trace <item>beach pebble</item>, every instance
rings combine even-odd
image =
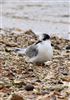
[[[26,83],[21,80],[19,80],[15,79],[13,83],[16,87],[20,88],[24,85],[26,85],[24,84]]]
[[[66,100],[70,99],[68,98],[70,94],[70,88],[69,90],[70,84],[70,75],[69,77],[70,69],[70,59],[69,55],[70,45],[70,41],[62,38],[56,37],[52,38],[51,36],[51,40],[53,45],[53,57],[51,61],[47,61],[46,64],[38,64],[28,63],[28,61],[29,59],[26,60],[26,56],[25,55],[19,56],[16,52],[12,51],[15,50],[17,48],[25,48],[35,42],[36,42],[37,38],[35,34],[31,30],[27,30],[25,33],[24,31],[20,29],[16,29],[12,28],[11,29],[5,28],[7,29],[1,29],[3,30],[5,34],[0,34],[0,99],[2,100],[58,100]],[[61,98],[56,98],[62,93],[61,92],[65,93],[68,99],[61,99],[62,97],[66,97],[62,94],[62,95]],[[54,91],[58,91],[59,92],[55,94]],[[64,82],[66,82],[66,84],[64,87]],[[18,34],[18,33],[22,33],[23,34]],[[1,92],[3,93],[5,94],[1,94]],[[51,93],[52,91],[52,95]],[[39,99],[38,97],[39,95]],[[9,98],[10,96],[10,99]]]
[[[24,100],[23,97],[20,96],[16,94],[12,94],[12,96],[11,94],[7,100]]]
[[[67,47],[66,45],[66,50],[70,50],[70,45],[68,45]]]
[[[34,86],[30,84],[25,86],[25,90],[30,91],[32,91],[34,88]]]
[[[49,66],[50,65],[52,64],[52,61],[48,61],[44,63],[46,64],[45,65]]]

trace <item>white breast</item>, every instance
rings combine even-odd
[[[34,62],[38,62],[36,61],[41,62],[45,62],[52,59],[53,55],[53,51],[50,40],[46,40],[48,41],[44,41],[40,44],[38,44],[38,51],[39,49],[38,55],[35,59]]]

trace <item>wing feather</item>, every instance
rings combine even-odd
[[[26,51],[26,55],[30,58],[35,57],[33,56],[37,56],[38,52],[37,46],[35,45],[31,45],[33,46],[28,47]]]

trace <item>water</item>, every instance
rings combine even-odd
[[[52,34],[57,34],[57,35],[67,39],[69,39],[70,27],[70,1],[68,0],[58,0],[60,1],[56,0],[27,0],[29,1],[25,0],[2,0],[2,1],[0,0],[0,7],[1,11],[0,16],[0,23],[1,23],[0,27],[7,28],[5,27],[12,28],[19,28],[25,30],[31,29],[37,34],[45,33]]]

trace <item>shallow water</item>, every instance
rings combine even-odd
[[[7,28],[5,27],[10,28],[19,28],[24,30],[28,29],[32,29],[32,30],[37,33],[35,34],[40,34],[44,32],[52,35],[53,34],[57,34],[57,35],[67,39],[69,39],[69,35],[70,31],[69,26],[70,28],[70,10],[69,5],[70,7],[70,1],[68,0],[53,0],[55,1],[51,0],[27,0],[29,1],[25,0],[0,0],[0,7],[1,11],[0,16],[0,23],[1,23],[0,27]]]

